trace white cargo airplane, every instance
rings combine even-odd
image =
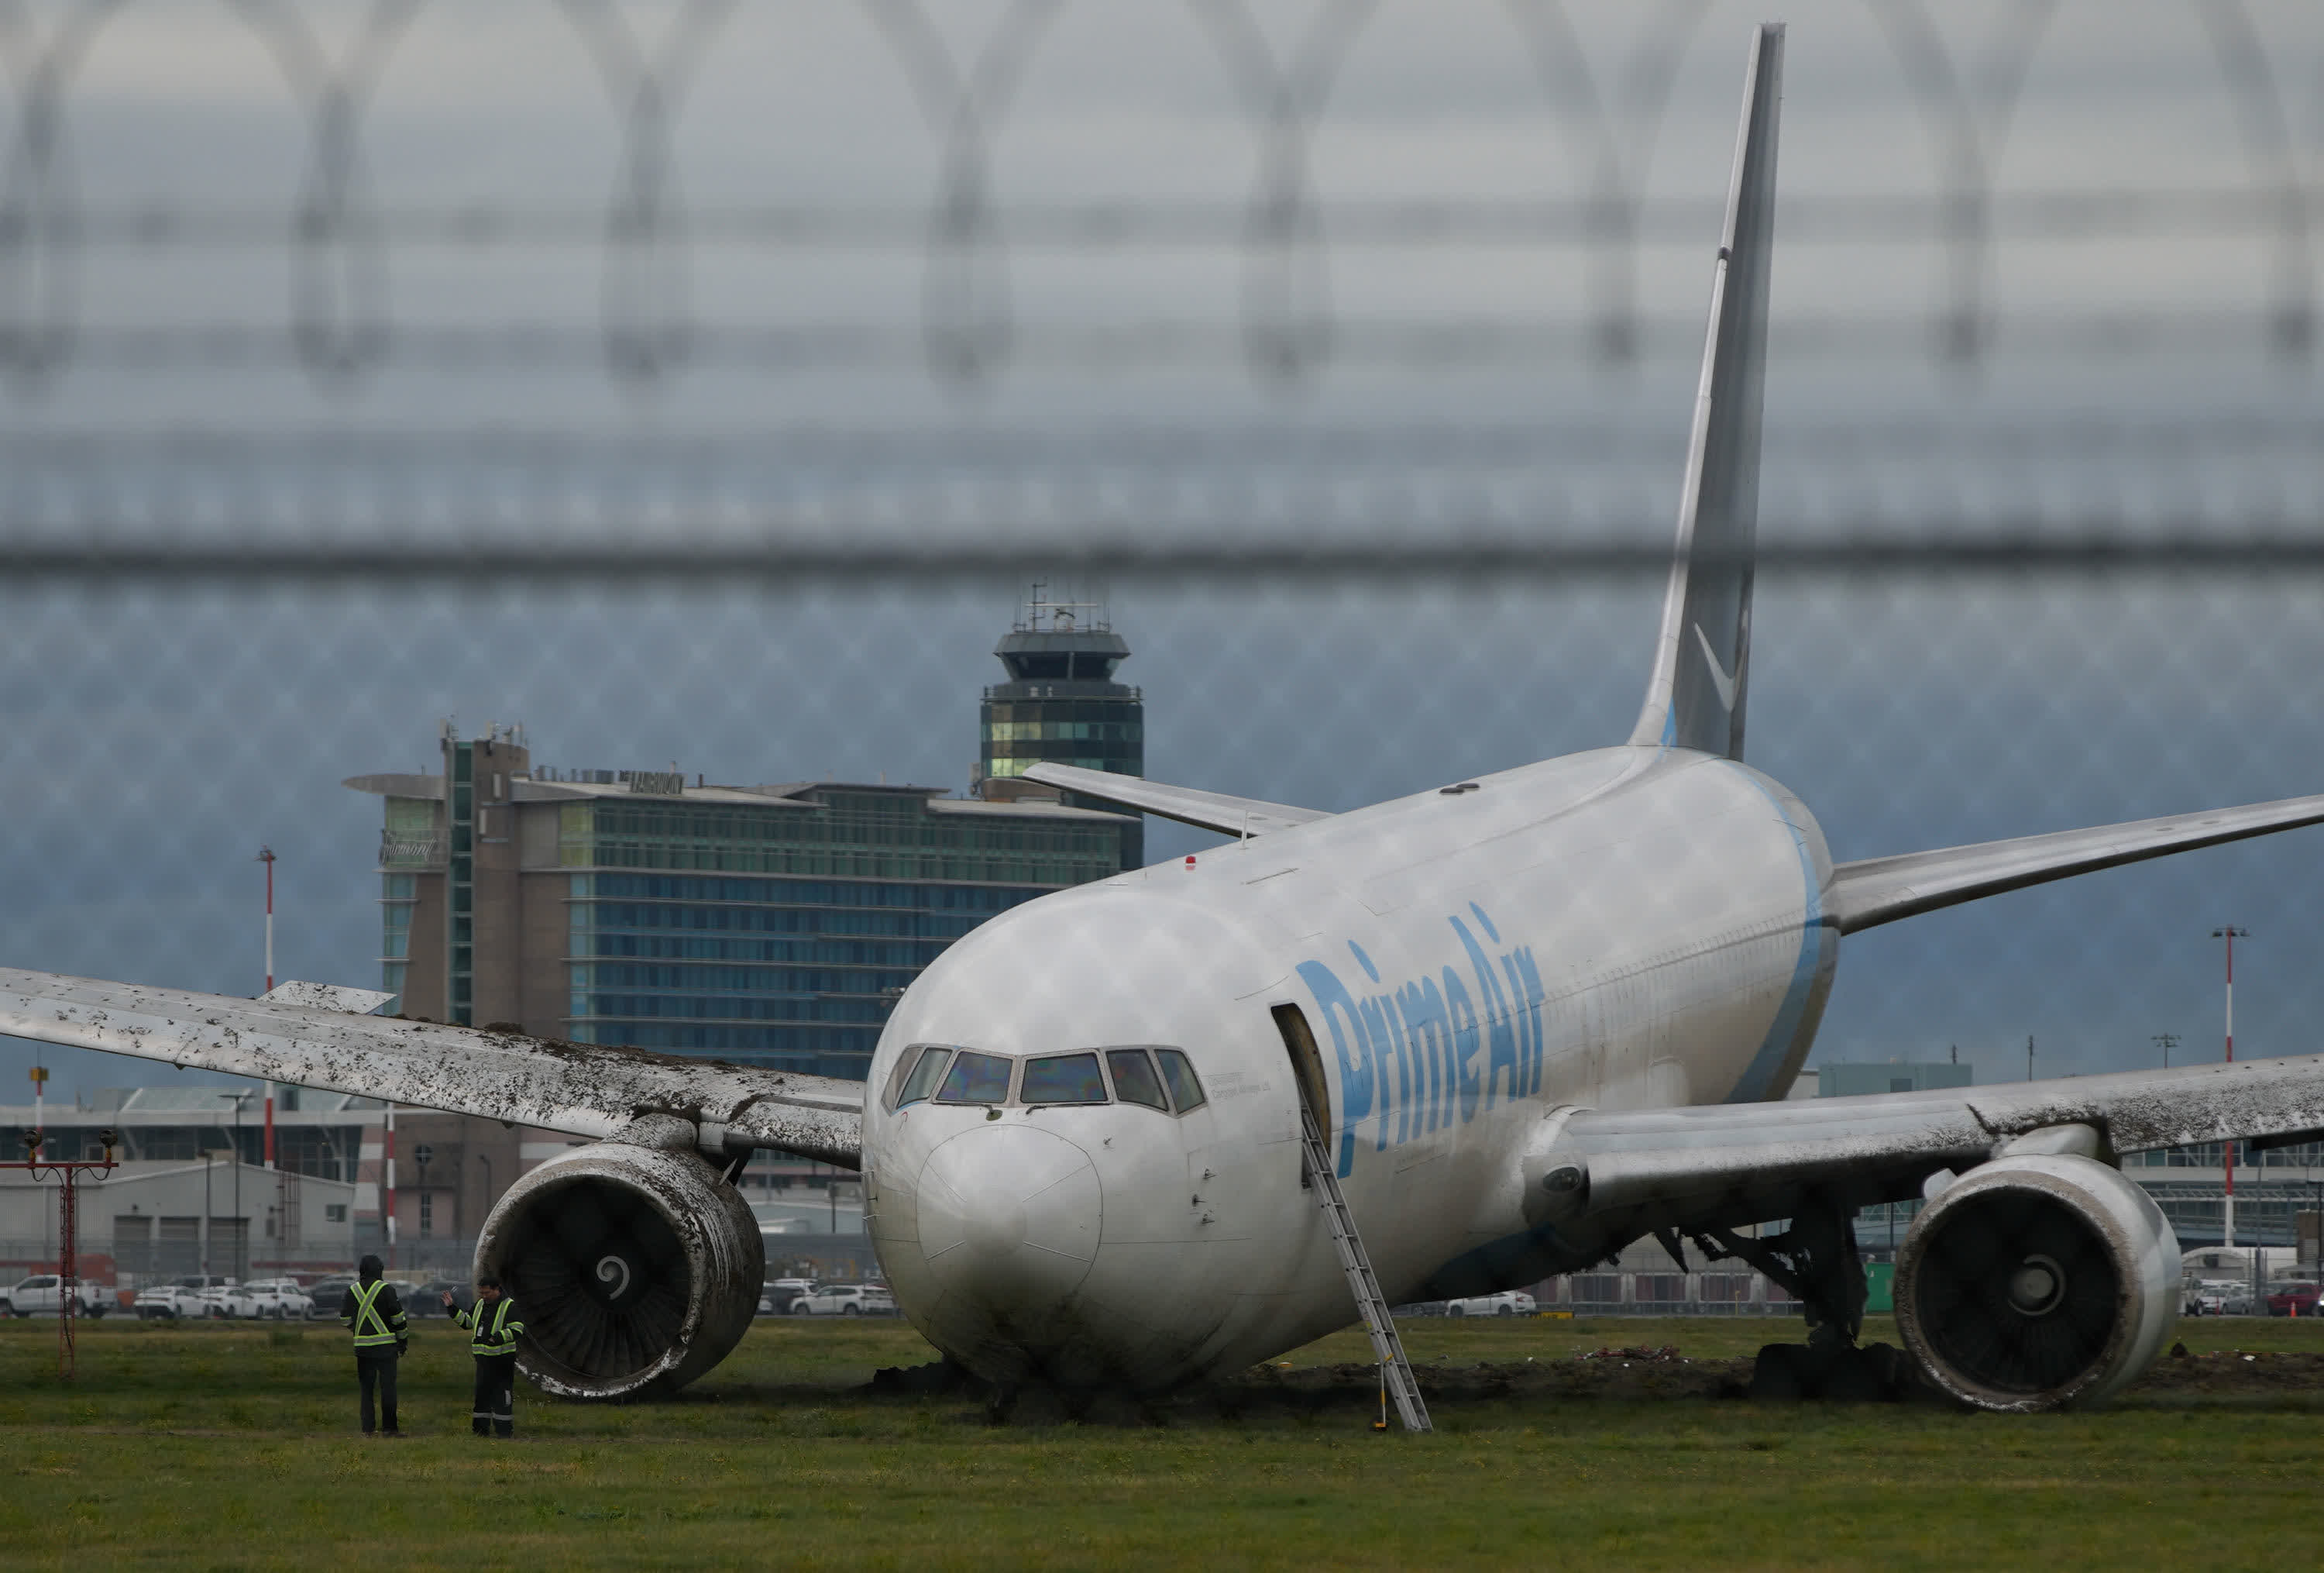
[[[1830,1368],[1846,1368],[1866,1299],[1849,1219],[1865,1203],[1927,1197],[1901,1249],[1895,1289],[1902,1336],[1925,1379],[1970,1404],[2027,1411],[2104,1398],[2144,1368],[2178,1312],[2178,1251],[2166,1220],[2115,1165],[2121,1153],[2181,1143],[2324,1133],[2324,1056],[1863,1097],[1781,1102],[1809,1050],[1846,933],[2077,873],[2323,821],[2324,796],[1838,865],[1802,801],[1741,762],[1782,29],[1755,36],[1667,600],[1640,722],[1626,745],[1526,766],[1338,815],[1049,766],[1032,773],[1062,788],[1235,836],[1232,845],[1033,902],[980,927],[928,968],[898,1004],[862,1086],[615,1049],[22,972],[0,972],[0,1032],[540,1125],[595,1140],[525,1176],[493,1210],[478,1250],[528,1309],[527,1374],[553,1392],[604,1398],[682,1383],[721,1360],[748,1325],[762,1270],[757,1227],[729,1181],[756,1147],[799,1152],[864,1170],[870,1226],[901,1309],[936,1347],[993,1383],[1157,1393],[1242,1367],[1353,1321],[1358,1308],[1319,1202],[1340,1198],[1388,1300],[1482,1293],[1586,1267],[1643,1235],[1749,1262],[1796,1292]],[[1321,1173],[1303,1163],[1303,1105],[1320,1133]]]

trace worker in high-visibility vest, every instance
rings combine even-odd
[[[378,1255],[364,1255],[358,1265],[359,1282],[345,1291],[339,1318],[352,1333],[360,1392],[359,1420],[364,1435],[374,1434],[374,1390],[379,1400],[380,1435],[399,1436],[396,1378],[398,1361],[409,1344],[409,1320],[393,1287],[383,1282],[383,1267]]]
[[[453,1311],[458,1325],[472,1329],[472,1351],[476,1367],[471,1430],[477,1436],[513,1437],[513,1388],[518,1338],[525,1332],[524,1325],[496,1275],[479,1274],[475,1299],[468,1310],[456,1310],[454,1297],[447,1291],[441,1296],[446,1309]]]

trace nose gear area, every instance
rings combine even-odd
[[[963,1365],[1007,1389],[1029,1381],[1059,1388],[1150,1388],[1167,1384],[1191,1353],[1176,1308],[1225,1269],[1217,1259],[1226,1232],[1212,1226],[1189,1189],[1189,1156],[1216,1139],[1208,1096],[1189,1057],[1171,1046],[1115,1045],[1034,1055],[993,1055],[955,1045],[911,1044],[883,1082],[887,1095],[873,1110],[869,1223],[899,1306],[922,1333]],[[948,1100],[945,1090],[980,1080],[994,1101]]]
[[[1059,1309],[1089,1274],[1102,1233],[1105,1198],[1098,1173],[1085,1150],[1064,1137],[1023,1123],[965,1131],[939,1144],[921,1166],[917,1186],[919,1245],[927,1270],[947,1300],[971,1300],[998,1320],[1033,1326]]]

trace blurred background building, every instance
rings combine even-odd
[[[821,1075],[861,1078],[890,1009],[922,967],[980,921],[1038,896],[1119,872],[1136,819],[1042,800],[951,799],[941,789],[828,782],[742,787],[687,782],[682,771],[536,770],[519,730],[463,739],[445,730],[440,773],[357,775],[345,784],[386,800],[381,844],[383,986],[397,992],[391,1013],[569,1040],[691,1053]]]

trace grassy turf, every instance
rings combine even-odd
[[[1440,1397],[1435,1437],[1372,1434],[1358,1392],[1342,1383],[1336,1402],[1175,1409],[1167,1426],[991,1426],[964,1400],[874,1398],[858,1390],[875,1367],[931,1357],[909,1328],[886,1322],[761,1323],[726,1365],[678,1402],[613,1409],[549,1403],[521,1389],[518,1444],[481,1443],[466,1435],[469,1365],[456,1334],[428,1323],[403,1370],[406,1441],[354,1437],[351,1366],[335,1328],[147,1327],[115,1320],[83,1329],[78,1381],[55,1381],[53,1322],[0,1325],[0,1561],[11,1565],[331,1566],[920,1568],[968,1564],[1436,1567],[1459,1557],[1580,1568],[2149,1567],[2237,1544],[2301,1566],[2324,1550],[2324,1390],[2144,1391],[2097,1415],[2005,1419],[1919,1408],[1770,1407],[1703,1397]],[[1442,1372],[1563,1360],[1600,1346],[1677,1345],[1691,1360],[1737,1359],[1796,1323],[1622,1320],[1403,1324],[1416,1364]],[[2181,1324],[2190,1348],[2324,1353],[2324,1324],[2233,1320]],[[1271,1380],[1330,1382],[1316,1367],[1370,1359],[1360,1334],[1342,1334],[1294,1355]]]

